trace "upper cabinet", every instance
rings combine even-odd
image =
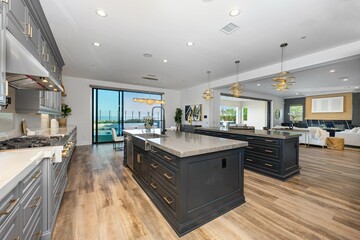
[[[5,11],[3,7],[4,2],[0,1],[0,106],[5,105],[6,103],[6,54],[6,50],[5,31]]]

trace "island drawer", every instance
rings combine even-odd
[[[10,216],[14,211],[19,204],[18,204],[20,199],[19,192],[19,188],[17,187],[15,187],[12,191],[5,196],[0,202],[0,229],[1,229],[3,224]]]
[[[150,180],[150,187],[153,192],[155,192],[155,195],[164,206],[174,215],[176,215],[176,203],[178,199],[174,196],[175,195],[168,192],[170,191],[165,190],[165,189],[160,182],[161,181],[158,181],[152,176]]]
[[[275,146],[279,146],[280,144],[280,140],[278,139],[269,138],[265,138],[249,136],[245,136],[244,139],[244,141],[248,141],[250,146],[250,144],[264,145]]]
[[[29,228],[30,221],[29,220],[33,218],[33,216],[37,210],[41,211],[43,198],[42,197],[42,183],[41,179],[38,179],[37,183],[36,181],[33,188],[31,188],[27,194],[22,200],[20,204],[22,212],[23,212],[22,217],[22,221],[24,225],[24,228]]]
[[[168,164],[172,165],[177,167],[177,157],[171,154],[156,147],[152,146],[151,153],[155,156],[162,160]]]
[[[261,146],[253,144],[250,145],[245,148],[245,153],[260,154],[265,156],[269,158],[269,157],[279,161],[280,153],[280,151],[278,147],[271,146],[265,145],[267,146]]]
[[[41,163],[37,165],[35,169],[30,172],[21,182],[21,195],[24,195],[32,185],[38,178],[41,178],[42,174],[42,165]]]
[[[19,220],[20,213],[19,212],[19,207],[16,206],[8,217],[6,221],[3,225],[0,225],[0,239],[20,239],[21,231],[18,226],[19,226],[20,221]]]
[[[161,179],[165,180],[164,183],[166,183],[170,185],[175,188],[175,190],[177,189],[176,182],[177,184],[177,179],[176,172],[171,170],[159,162],[154,159],[152,159],[150,165],[151,169],[154,171],[159,175]]]
[[[280,169],[279,168],[279,164],[274,162],[261,159],[257,157],[253,157],[250,155],[245,155],[245,166],[256,166],[256,168],[278,173]]]

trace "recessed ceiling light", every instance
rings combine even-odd
[[[49,81],[47,79],[43,78],[42,81],[43,83],[47,83]]]
[[[348,78],[344,78],[343,81],[348,81]]]
[[[308,36],[303,36],[299,39],[306,39],[307,37]]]
[[[297,95],[299,95],[298,91],[296,94]]]
[[[331,73],[335,73],[335,72],[334,68],[333,70],[328,71]]]
[[[59,90],[55,88],[54,91],[57,92]]]
[[[51,85],[48,85],[49,88],[53,88],[53,85],[49,84]]]
[[[188,43],[187,41],[187,46],[193,46],[195,44],[193,42],[189,41]]]
[[[229,14],[229,15],[233,17],[239,15],[241,11],[238,9],[234,9],[230,11]]]
[[[259,84],[258,82],[257,86],[261,86],[260,82]]]
[[[148,53],[144,53],[143,56],[147,58],[151,58],[152,56],[152,54]]]
[[[355,86],[355,89],[358,89],[359,87],[360,86]]]
[[[98,9],[97,11],[96,9],[96,14],[102,17],[106,17],[107,15],[107,14],[104,10],[100,9]]]
[[[169,61],[166,59],[164,59],[163,62],[166,63]]]
[[[100,43],[96,42],[94,42],[93,45],[97,47],[100,47],[102,45]]]

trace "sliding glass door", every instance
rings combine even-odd
[[[92,101],[93,105],[92,116],[93,125],[92,123],[93,142],[94,144],[101,143],[112,142],[112,137],[111,128],[115,129],[118,136],[123,134],[123,129],[140,129],[144,128],[144,123],[143,119],[147,116],[151,116],[153,112],[154,122],[154,127],[160,128],[162,125],[162,113],[160,108],[156,108],[152,111],[153,107],[162,105],[153,104],[151,105],[144,103],[133,102],[133,98],[150,98],[158,100],[162,99],[162,94],[153,94],[149,95],[149,93],[134,92],[118,90],[113,90],[93,88],[92,91]]]

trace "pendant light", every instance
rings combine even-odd
[[[237,97],[241,96],[242,93],[244,93],[244,86],[239,84],[238,81],[239,69],[239,65],[240,61],[238,59],[237,61],[235,61],[236,66],[237,64],[237,76],[236,81],[229,89],[231,94],[235,97]]]
[[[151,98],[151,94],[150,92],[149,98],[133,98],[133,101],[136,102],[141,103],[145,103],[149,105],[156,104],[165,104],[165,100],[159,100]]]
[[[295,78],[290,72],[284,71],[283,70],[283,56],[284,48],[289,44],[285,43],[282,43],[280,46],[282,50],[281,53],[281,71],[272,79],[277,83],[272,84],[272,85],[276,90],[280,92],[285,91],[289,89],[289,86],[291,86],[295,85]]]
[[[206,100],[204,101],[209,101],[213,99],[213,95],[212,91],[210,87],[210,75],[211,71],[207,71],[206,73],[208,74],[208,78],[209,84],[208,89],[206,89],[203,93],[203,94],[202,98]]]

